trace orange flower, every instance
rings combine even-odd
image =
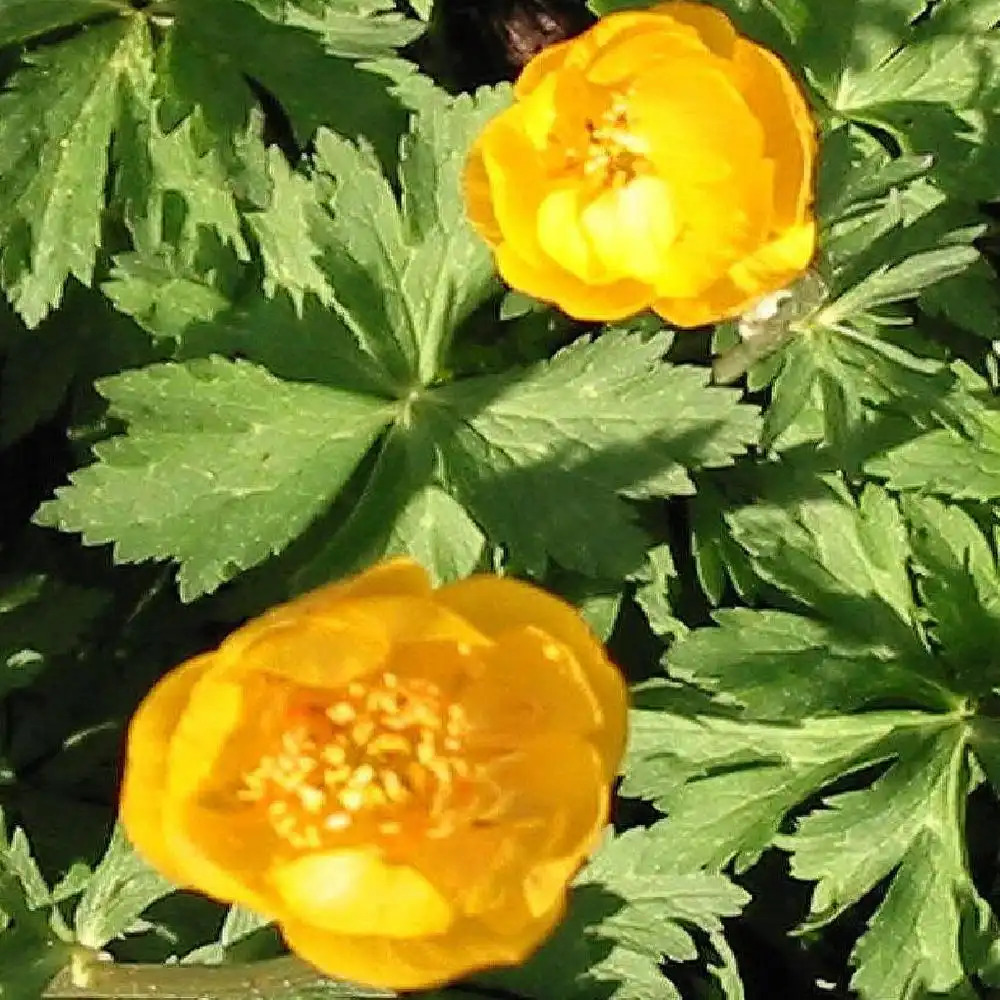
[[[738,315],[760,298],[787,285],[807,268],[815,250],[816,226],[812,211],[816,133],[806,101],[787,68],[774,54],[738,35],[725,15],[704,4],[676,0],[648,10],[610,14],[577,38],[549,47],[528,64],[514,87],[515,104],[489,122],[472,147],[465,174],[467,211],[474,226],[494,249],[500,273],[513,288],[554,303],[571,316],[589,320],[615,320],[651,307],[674,325],[694,326]]]
[[[427,988],[481,967],[519,962],[541,942],[563,913],[567,884],[594,845],[607,819],[609,792],[626,740],[626,697],[622,679],[574,609],[531,585],[485,574],[433,591],[424,570],[408,560],[396,560],[278,607],[234,632],[216,651],[195,657],[164,677],[141,705],[130,726],[121,810],[126,830],[140,852],[175,883],[248,907],[279,922],[291,949],[329,975],[395,989]]]

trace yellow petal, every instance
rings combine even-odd
[[[635,132],[649,142],[651,159],[659,176],[678,183],[714,184],[732,181],[746,161],[763,156],[765,141],[763,128],[738,90],[726,64],[712,56],[699,59],[691,57],[679,60],[669,67],[648,73],[638,72],[629,101],[630,121]]]
[[[562,912],[557,910],[510,933],[499,933],[474,920],[458,921],[447,934],[423,939],[406,939],[353,935],[336,935],[300,921],[283,920],[281,926],[290,949],[329,975],[368,985],[396,990],[428,989],[451,982],[470,972],[493,966],[517,964],[525,959],[551,931]]]
[[[808,222],[790,228],[733,267],[730,274],[735,284],[742,290],[755,297],[760,297],[785,287],[808,267],[815,252],[817,237],[817,231],[815,222]]]
[[[304,922],[331,934],[378,935],[394,938],[414,938],[445,933],[454,920],[454,909],[435,887],[417,871],[406,866],[387,864],[375,849],[358,848],[302,857],[277,867],[271,875],[285,912],[295,922]]]
[[[538,213],[538,240],[545,253],[558,265],[585,282],[605,282],[620,275],[607,274],[581,226],[581,213],[584,206],[583,193],[579,185],[574,184],[556,188],[543,199]]]
[[[666,182],[656,176],[644,175],[635,178],[623,186],[606,190],[585,207],[582,214],[582,223],[590,242],[611,277],[632,278],[654,284],[663,270],[664,257],[677,238],[679,226],[671,193]]]
[[[592,741],[599,746],[606,776],[610,780],[616,773],[624,749],[627,723],[627,693],[622,675],[607,657],[602,646],[573,607],[560,599],[524,582],[481,574],[445,587],[438,591],[438,599],[468,621],[486,636],[495,637],[526,626],[541,630],[572,651],[604,713],[604,730]]]
[[[488,176],[496,221],[505,241],[517,247],[518,253],[534,264],[544,257],[536,236],[538,207],[547,192],[548,182],[539,164],[538,152],[528,140],[525,130],[520,127],[518,113],[504,112],[487,125],[480,139],[483,164]]]
[[[675,22],[694,29],[705,46],[715,54],[730,59],[738,37],[733,25],[725,14],[708,3],[689,0],[671,0],[651,8],[651,13],[665,15]]]
[[[517,99],[522,100],[527,97],[544,81],[563,67],[574,46],[577,44],[575,39],[569,39],[546,47],[539,52],[526,64],[514,85],[514,94]]]
[[[471,224],[485,241],[495,248],[503,239],[493,208],[489,180],[482,154],[477,141],[470,150],[463,175],[463,197],[467,216]]]
[[[557,266],[554,262],[539,263],[528,260],[513,243],[505,243],[496,250],[497,267],[502,277],[511,287],[542,300],[556,303],[565,314],[580,320],[614,320],[631,316],[647,307],[654,296],[652,287],[629,279],[605,284],[589,284]]]
[[[597,50],[587,68],[586,75],[589,81],[609,87],[627,87],[638,72],[647,72],[657,64],[665,64],[669,66],[679,59],[691,57],[704,59],[708,54],[704,44],[694,29],[673,22],[664,17],[654,15],[629,29],[618,32],[608,43]]]
[[[776,55],[749,41],[741,39],[736,46],[734,64],[739,75],[740,87],[755,117],[763,124],[766,141],[765,154],[775,162],[774,208],[775,224],[779,229],[805,219],[812,201],[817,150],[816,126],[802,91],[790,72]]]
[[[183,856],[176,856],[170,844],[164,824],[164,813],[168,752],[175,728],[187,704],[192,689],[211,666],[212,658],[209,654],[196,657],[164,676],[148,694],[134,715],[129,726],[125,766],[120,801],[120,816],[130,840],[142,856],[169,879],[179,884],[187,884],[183,866]]]
[[[480,737],[490,742],[507,739],[513,747],[528,736],[557,731],[569,734],[588,735],[600,732],[605,724],[605,713],[590,683],[590,679],[570,648],[539,628],[528,626],[500,634],[491,648],[480,655],[482,667],[478,675],[463,691],[460,702],[474,731],[470,737],[474,742]]]

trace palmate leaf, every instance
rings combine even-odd
[[[741,404],[735,392],[708,386],[705,370],[669,365],[662,360],[669,338],[610,331],[595,341],[585,336],[547,362],[526,371],[463,380],[432,391],[418,412],[439,452],[443,482],[487,530],[492,539],[507,546],[515,563],[540,573],[549,557],[564,566],[591,575],[612,578],[639,570],[646,551],[645,537],[633,522],[624,497],[664,496],[694,492],[687,469],[727,465],[755,439],[758,429],[756,408]]]
[[[111,412],[129,423],[129,433],[96,446],[98,462],[77,472],[38,513],[39,522],[81,533],[88,545],[114,541],[116,557],[123,562],[168,557],[178,561],[181,598],[189,601],[280,550],[324,510],[393,415],[394,406],[386,400],[325,386],[283,382],[253,364],[215,358],[183,364],[156,365],[101,381],[98,388],[111,401]]]
[[[23,830],[17,829],[8,837],[4,816],[0,811],[0,919],[5,924],[0,939],[0,996],[5,1000],[35,1000],[59,969],[70,959],[72,947],[66,934],[57,934],[56,927],[65,930],[65,925],[52,906],[63,898],[58,889],[50,890],[36,864],[28,839]]]
[[[673,853],[655,827],[650,830],[635,829],[608,840],[578,876],[571,895],[569,914],[551,939],[529,960],[517,968],[473,977],[476,983],[499,987],[527,1000],[548,1000],[555,996],[569,1000],[645,1000],[680,999],[680,994],[660,969],[660,961],[690,962],[700,957],[692,928],[707,934],[713,945],[725,951],[722,918],[737,916],[748,899],[747,894],[718,874],[676,866]]]
[[[398,205],[388,178],[371,152],[325,130],[317,136],[315,162],[331,216],[313,230],[323,254],[323,265],[336,288],[335,305],[360,341],[389,371],[406,376],[413,371],[425,385],[439,374],[450,339],[461,320],[498,288],[489,250],[466,222],[459,176],[468,145],[484,121],[509,100],[505,88],[483,89],[473,97],[452,98],[430,87],[419,95],[417,114],[403,144],[399,177],[403,201]]]
[[[128,75],[150,58],[151,40],[144,20],[121,18],[80,33],[57,47],[33,51],[26,66],[12,77],[9,90],[0,97],[0,173],[5,195],[0,210],[0,263],[3,285],[13,305],[29,325],[35,326],[60,299],[65,279],[71,274],[87,285],[91,281],[99,235],[108,147],[117,116],[120,89]]]
[[[174,885],[144,862],[128,842],[120,825],[116,825],[104,855],[88,881],[74,913],[74,928],[77,940],[87,947],[99,949],[115,938],[127,932],[139,917],[150,905],[174,891]]]
[[[160,253],[164,241],[174,246],[196,245],[199,229],[211,228],[243,258],[248,256],[236,204],[239,198],[266,210],[271,193],[257,97],[248,80],[257,81],[279,98],[303,145],[322,124],[334,124],[348,135],[368,134],[387,158],[393,159],[406,112],[391,90],[403,71],[390,61],[387,71],[361,69],[349,55],[384,56],[420,30],[420,22],[389,15],[383,6],[364,4],[325,14],[323,8],[286,4],[265,14],[243,0],[219,0],[208,5],[178,0],[165,22],[153,6],[139,10],[121,3],[40,0],[33,5],[6,2],[0,9],[0,40],[23,41],[50,30],[90,20],[85,30],[32,47],[0,98],[0,176],[6,196],[0,210],[0,283],[28,326],[35,326],[60,299],[65,280],[70,274],[86,284],[92,280],[105,205],[109,146],[114,158],[113,210],[124,220],[139,252]],[[352,102],[330,101],[326,95],[351,90]]]
[[[866,434],[888,408],[908,415],[918,410],[943,422],[948,418],[941,408],[955,382],[942,350],[911,325],[915,310],[902,304],[917,299],[933,312],[951,314],[958,321],[987,335],[992,318],[984,319],[990,298],[956,306],[956,295],[974,292],[983,281],[982,268],[989,270],[973,243],[985,230],[975,210],[948,199],[940,187],[926,176],[930,159],[916,156],[890,157],[854,125],[844,125],[830,134],[819,187],[819,207],[823,215],[822,258],[818,267],[827,288],[826,300],[785,326],[782,347],[749,371],[748,384],[755,390],[771,384],[771,401],[765,413],[764,443],[781,451],[805,441],[825,440],[834,446],[841,464],[856,468],[862,457],[856,452]],[[807,310],[818,280],[808,277],[791,288],[792,302]],[[752,348],[753,339],[734,350]]]
[[[932,993],[974,998],[973,978],[999,940],[996,919],[972,883],[965,840],[965,803],[983,771],[994,774],[997,727],[987,700],[1000,683],[993,653],[977,636],[996,636],[1000,580],[992,553],[973,521],[960,510],[926,498],[906,502],[902,509],[880,488],[868,485],[857,503],[835,480],[808,494],[786,476],[784,487],[726,515],[760,579],[783,592],[796,610],[736,610],[716,612],[716,627],[693,630],[668,653],[668,670],[722,700],[691,713],[677,700],[674,684],[653,685],[643,693],[633,725],[632,758],[623,791],[650,799],[669,816],[656,830],[682,853],[677,864],[746,867],[769,845],[790,852],[792,875],[815,884],[805,928],[824,926],[881,885],[875,914],[854,948],[852,986],[864,1000],[906,1000]],[[792,825],[787,817],[838,782],[842,786]],[[906,571],[909,563],[921,573],[915,595]]]

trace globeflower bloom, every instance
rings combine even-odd
[[[172,881],[269,916],[279,924],[291,949],[327,974],[390,989],[417,989],[446,982],[476,968],[520,962],[543,940],[564,912],[567,885],[601,834],[626,736],[626,692],[620,675],[572,606],[526,583],[482,574],[434,591],[422,567],[397,559],[278,607],[234,632],[215,651],[197,656],[166,675],[143,701],[130,726],[120,814],[136,848]]]
[[[812,206],[817,139],[809,108],[789,70],[773,53],[738,35],[726,15],[704,4],[677,0],[647,10],[612,13],[578,37],[543,50],[526,67],[514,86],[514,104],[489,122],[472,146],[465,172],[466,207],[472,224],[493,248],[501,275],[511,287],[555,304],[571,316],[586,320],[615,320],[651,308],[675,325],[690,327],[737,316],[763,296],[786,286],[806,269],[815,251],[817,229]]]

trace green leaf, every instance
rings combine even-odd
[[[470,511],[494,542],[508,546],[513,560],[539,574],[550,556],[563,566],[596,577],[625,575],[639,570],[647,548],[642,534],[632,522],[630,508],[620,496],[647,497],[693,492],[687,469],[727,465],[758,435],[758,415],[753,407],[741,405],[736,392],[708,386],[705,370],[670,365],[661,360],[669,342],[663,334],[648,338],[613,330],[596,340],[583,337],[548,361],[525,371],[462,380],[429,392],[416,411],[440,450],[443,483]]]
[[[4,198],[0,210],[0,240],[2,247],[0,279],[10,300],[29,326],[35,326],[61,298],[64,281],[71,274],[87,285],[92,279],[101,218],[108,146],[117,116],[120,84],[136,66],[149,59],[151,42],[144,19],[135,17],[94,26],[56,47],[38,50],[25,57],[27,66],[13,76],[9,88],[0,98],[0,172],[4,185]]]
[[[0,699],[13,690],[27,686],[58,657],[72,651],[105,607],[107,595],[101,591],[76,587],[42,574],[0,578]]]
[[[930,622],[931,631],[964,689],[984,695],[1000,682],[1000,673],[988,668],[1000,643],[1000,578],[992,551],[974,521],[958,507],[950,506],[930,497],[907,495],[902,500],[904,514],[908,523],[921,600]]]
[[[881,103],[943,103],[957,108],[970,106],[983,97],[994,80],[984,77],[996,63],[998,50],[992,39],[970,34],[934,34],[903,46],[889,60],[860,74],[853,74],[839,92],[837,109],[848,116],[854,112],[864,110],[865,114],[878,118]]]
[[[920,309],[932,316],[939,316],[948,322],[989,340],[1000,340],[1000,291],[995,274],[985,259],[980,259],[960,274],[930,286],[921,293],[919,301]]]
[[[817,321],[822,325],[835,326],[856,315],[892,303],[915,297],[927,286],[961,273],[980,259],[979,251],[970,246],[958,245],[939,248],[914,255],[896,265],[884,265],[855,285],[822,310]]]
[[[160,251],[164,242],[188,249],[192,257],[200,247],[200,230],[214,231],[226,246],[230,246],[240,260],[249,260],[249,251],[241,230],[241,221],[226,166],[214,150],[200,151],[195,118],[190,117],[165,134],[153,119],[145,123],[143,139],[148,160],[149,183],[142,201],[136,196],[131,203],[128,219],[133,238],[140,250],[150,253]],[[133,163],[126,170],[135,169]]]
[[[365,59],[385,55],[412,42],[423,33],[425,27],[420,21],[402,16],[393,0],[338,0],[337,4],[311,5],[307,2],[266,4],[251,0],[260,9],[270,7],[269,17],[283,23],[308,29],[318,35],[327,51],[338,56]]]
[[[400,206],[377,160],[366,149],[324,130],[317,137],[315,162],[320,172],[334,182],[328,202],[332,218],[315,230],[315,239],[326,251],[325,266],[335,288],[335,305],[363,344],[393,372],[404,378],[413,370],[426,385],[441,372],[445,352],[458,325],[497,288],[491,254],[466,221],[459,179],[468,145],[483,123],[509,99],[503,88],[455,98],[430,88],[418,101],[419,111],[403,144],[399,176],[402,198]]]
[[[890,336],[887,331],[861,329],[865,324],[855,321],[857,328],[842,326],[835,330],[818,325],[789,343],[781,356],[781,367],[773,388],[771,404],[765,415],[765,441],[785,452],[797,441],[807,442],[822,438],[834,447],[842,464],[851,468],[868,456],[870,447],[863,434],[882,409],[897,409],[911,417],[908,408],[922,410],[922,418],[934,417],[943,422],[955,376],[943,361],[920,356],[895,341],[912,344],[914,336]]]
[[[679,577],[669,545],[663,544],[648,550],[646,567],[635,577],[638,582],[635,593],[635,599],[645,615],[653,632],[660,637],[677,637],[685,634],[687,628],[676,616],[672,606],[670,592]]]
[[[943,836],[928,823],[904,855],[886,897],[850,957],[857,969],[850,986],[871,1000],[929,994],[947,995],[958,1000],[974,1000],[981,995],[968,979],[969,965],[965,951],[982,952],[997,938],[989,905],[980,897],[964,866],[963,847],[949,828]],[[948,783],[942,782],[941,793],[948,791]]]
[[[798,53],[812,82],[834,108],[845,106],[845,95],[850,93],[855,78],[880,66],[898,47],[910,24],[925,8],[926,0],[846,0],[836,6],[809,4],[807,16],[798,18],[801,28],[797,40]]]
[[[935,23],[942,32],[966,32],[984,31],[993,27],[1000,23],[1000,0],[949,0],[934,11]]]
[[[649,829],[634,829],[607,841],[578,876],[571,897],[569,914],[550,940],[531,958],[518,968],[473,978],[477,981],[500,987],[516,995],[542,1000],[555,996],[569,1000],[588,1000],[598,995],[611,1000],[660,1000],[665,997],[679,998],[680,994],[660,970],[661,957],[677,962],[689,962],[699,957],[692,928],[710,935],[722,935],[722,918],[738,915],[749,896],[720,875],[677,867],[670,842],[663,837],[660,826]]]
[[[905,565],[907,546],[905,527],[894,502],[878,485],[866,485],[856,506],[836,479],[817,480],[804,476],[796,480],[793,470],[787,470],[785,480],[759,501],[735,510],[727,519],[737,542],[750,554],[756,571],[763,579],[830,620],[844,622],[852,606],[864,603],[870,616],[877,609],[877,619],[858,622],[852,634],[877,636],[886,641],[910,635],[915,609]]]
[[[427,485],[414,494],[396,518],[386,546],[385,555],[409,555],[426,569],[436,585],[461,579],[473,572],[482,557],[485,541],[483,534],[458,502],[437,486]]]
[[[1000,413],[988,411],[981,416],[978,427],[966,433],[952,427],[932,429],[886,449],[866,462],[865,470],[868,474],[884,478],[892,490],[919,490],[956,499],[977,499],[986,500],[1000,497]]]
[[[0,47],[23,42],[35,36],[107,15],[120,14],[121,8],[117,0],[4,0],[0,7]]]
[[[977,994],[970,984],[959,942],[989,935],[993,919],[988,904],[978,896],[966,867],[964,837],[964,802],[973,786],[965,762],[964,734],[955,726],[940,733],[914,734],[907,752],[867,789],[828,797],[823,806],[800,821],[794,834],[782,842],[793,854],[792,869],[794,876],[816,882],[808,926],[826,924],[883,878],[895,873],[888,892],[856,946],[851,959],[857,970],[850,984],[865,998],[909,997],[924,992],[973,999]]]
[[[289,294],[280,291],[271,299],[260,292],[238,300],[236,305],[211,317],[212,322],[186,328],[183,335],[182,352],[186,357],[204,357],[217,353],[240,356],[257,362],[279,377],[295,381],[312,382],[388,398],[399,396],[400,388],[376,360],[359,345],[351,331],[313,297],[304,299],[301,309],[297,309]]]
[[[720,691],[742,704],[755,718],[794,721],[808,715],[849,711],[878,701],[916,698],[925,703],[947,707],[951,700],[946,689],[932,679],[937,670],[917,643],[880,643],[843,626],[777,610],[723,609],[712,614],[717,628],[695,630],[669,652],[670,675],[711,691]]]
[[[383,427],[393,418],[393,403],[330,387],[281,381],[253,364],[213,359],[185,363],[156,365],[101,381],[99,389],[111,403],[111,412],[128,423],[128,433],[95,446],[98,462],[77,472],[38,513],[38,522],[81,533],[87,545],[114,541],[119,562],[171,557],[178,563],[181,598],[190,601],[282,549],[328,506]]]
[[[321,210],[312,186],[305,178],[291,171],[284,157],[275,146],[267,152],[273,192],[269,206],[264,211],[248,214],[247,221],[257,238],[265,268],[263,288],[266,294],[271,298],[279,287],[287,290],[300,313],[306,293],[312,293],[324,304],[330,304],[332,290],[317,262],[320,252],[311,237],[311,228]]]
[[[36,1000],[53,977],[69,959],[72,951],[68,933],[56,934],[56,928],[65,933],[65,926],[58,914],[52,911],[52,896],[34,860],[26,835],[19,829],[8,839],[2,812],[0,815],[0,912],[4,925],[0,937],[0,999],[5,1000]]]
[[[307,21],[309,27],[301,27],[282,16],[281,23],[261,13],[260,6],[239,0],[214,0],[210,5],[197,0],[174,0],[175,17],[196,40],[196,48],[214,58],[223,56],[233,70],[257,81],[277,99],[291,123],[299,147],[306,146],[320,127],[331,126],[345,136],[367,136],[390,161],[399,135],[406,123],[401,103],[391,94],[389,80],[378,73],[375,66],[359,66],[355,61],[332,54],[325,45],[336,42],[336,33],[315,32],[316,20],[300,8],[296,16]],[[351,100],[330,99],[328,95],[351,94]]]
[[[673,845],[673,863],[677,870],[720,869],[734,859],[737,872],[750,867],[773,841],[787,812],[842,774],[882,761],[890,754],[891,739],[899,727],[921,724],[921,713],[868,713],[820,719],[807,718],[794,725],[742,721],[719,715],[687,715],[664,710],[632,710],[630,726],[630,743],[622,793],[650,800],[669,817],[662,831]]]
[[[127,841],[121,826],[116,826],[104,856],[96,868],[75,910],[74,924],[77,940],[86,947],[101,949],[109,942],[126,933],[149,906],[174,891],[172,884],[147,865]]]
[[[217,271],[202,275],[177,253],[165,249],[155,253],[128,253],[116,255],[108,280],[101,284],[102,290],[114,304],[115,308],[131,317],[154,337],[181,340],[190,326],[211,321],[230,306],[230,300]]]
[[[793,467],[759,481],[747,506],[732,506],[726,517],[760,577],[802,606],[803,611],[734,609],[716,612],[716,627],[694,630],[671,649],[666,661],[673,680],[645,685],[632,724],[624,793],[650,799],[666,815],[663,838],[675,848],[677,866],[747,867],[770,845],[790,853],[792,876],[816,884],[803,930],[814,931],[885,886],[868,928],[855,945],[853,987],[864,1000],[909,1000],[929,993],[973,999],[973,979],[998,941],[997,921],[973,884],[966,839],[966,801],[985,773],[997,781],[998,739],[993,711],[995,630],[1000,587],[993,551],[969,516],[926,497],[904,498],[902,513],[883,489],[867,484],[857,501],[835,481]],[[699,707],[679,696],[678,680],[708,690],[715,700]],[[917,587],[912,589],[906,566],[917,569]],[[789,832],[791,814],[809,808]]]

